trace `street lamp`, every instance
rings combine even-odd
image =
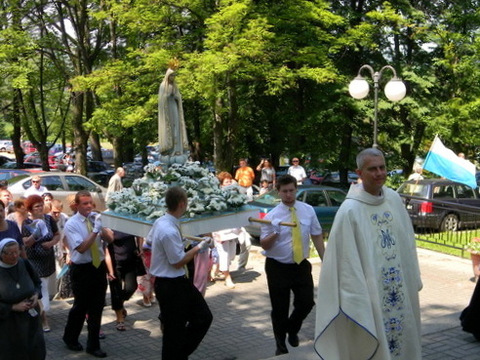
[[[362,70],[366,69],[370,72],[374,85],[374,124],[373,143],[373,147],[377,148],[377,127],[378,105],[378,98],[379,82],[383,73],[387,68],[393,72],[393,78],[385,85],[384,92],[387,98],[391,101],[400,101],[406,96],[406,89],[405,85],[400,78],[398,78],[395,70],[392,66],[387,65],[382,68],[376,73],[370,65],[361,65],[356,78],[349,83],[349,92],[352,97],[356,99],[363,99],[369,94],[369,84],[361,74]]]

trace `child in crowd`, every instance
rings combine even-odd
[[[260,184],[261,185],[259,193],[259,195],[261,195],[269,191],[270,190],[268,181],[266,180],[262,180]]]

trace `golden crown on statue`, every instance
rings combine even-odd
[[[179,68],[180,62],[176,57],[172,59],[168,62],[168,68],[172,69],[173,70],[177,70]]]

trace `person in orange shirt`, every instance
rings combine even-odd
[[[255,178],[255,174],[252,168],[247,165],[246,159],[239,159],[239,166],[240,166],[237,170],[235,174],[235,179],[238,183],[241,193],[246,194],[249,201],[253,200],[253,190],[252,185]]]

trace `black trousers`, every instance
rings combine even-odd
[[[277,343],[284,346],[287,333],[294,335],[298,333],[304,320],[310,312],[314,305],[314,292],[313,279],[311,274],[312,266],[306,259],[299,264],[284,264],[267,257],[265,267],[269,292],[272,308],[271,316],[274,335]],[[291,290],[294,294],[293,309],[289,316],[290,296]]]
[[[478,280],[468,306],[461,312],[460,319],[463,332],[464,331],[474,334],[475,338],[480,341],[480,280]]]
[[[83,264],[72,264],[70,268],[71,280],[74,297],[74,303],[69,313],[66,326],[64,332],[64,341],[71,344],[76,344],[85,322],[86,314],[88,314],[88,332],[87,349],[96,350],[100,348],[99,337],[103,308],[105,303],[105,299],[107,284],[105,262],[102,262],[98,268],[94,267],[91,263]]]
[[[158,300],[161,314],[161,320],[163,324],[163,337],[162,360],[186,360],[190,354],[194,352],[206,334],[211,324],[213,317],[211,312],[204,298],[190,280],[184,277],[172,278],[159,278],[157,277],[155,281],[155,293]]]
[[[125,301],[129,300],[136,290],[138,285],[137,282],[137,275],[134,262],[125,263],[121,262],[117,262],[112,258],[112,264],[114,268],[115,275],[115,279],[109,281],[110,290],[111,296],[111,305],[113,310],[119,310],[123,309]]]

